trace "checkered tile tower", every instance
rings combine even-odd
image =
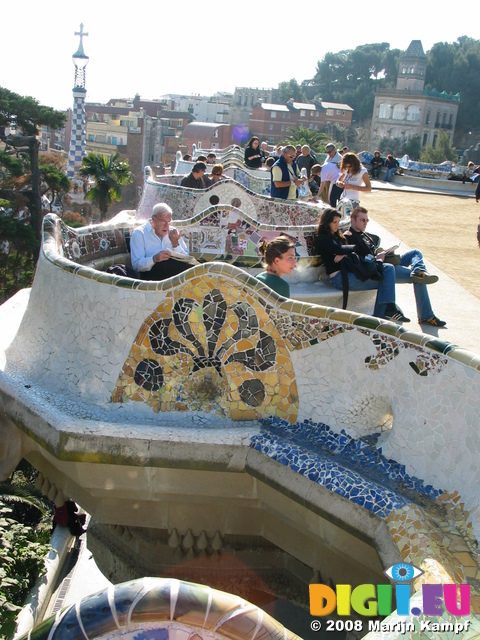
[[[77,51],[72,57],[75,68],[75,82],[73,90],[74,104],[72,118],[72,126],[67,173],[68,177],[72,179],[78,171],[81,165],[86,148],[86,124],[85,101],[86,94],[85,83],[85,68],[89,62],[89,57],[85,55],[83,47],[83,37],[89,35],[83,31],[83,24],[80,24],[80,32],[74,34],[80,36],[80,43]]]

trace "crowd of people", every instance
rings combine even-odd
[[[428,292],[427,286],[438,281],[438,276],[428,273],[421,252],[416,248],[400,255],[391,250],[381,250],[379,237],[367,232],[368,211],[360,205],[361,194],[372,190],[369,173],[357,154],[346,147],[339,150],[332,141],[325,146],[326,158],[322,164],[318,163],[309,146],[277,146],[273,152],[268,151],[268,145],[255,136],[248,141],[244,151],[245,166],[252,169],[268,168],[271,175],[271,196],[287,200],[296,200],[303,186],[308,186],[309,197],[317,200],[323,198],[331,206],[323,211],[319,220],[315,240],[316,253],[321,256],[332,286],[343,291],[345,308],[349,291],[377,290],[373,316],[403,323],[410,322],[396,303],[395,290],[396,283],[412,283],[419,323],[439,327],[447,325],[433,311]],[[144,226],[133,233],[131,241],[132,266],[144,280],[162,280],[190,268],[188,263],[178,258],[180,253],[188,256],[188,249],[179,232],[171,225],[172,211],[165,203],[154,206],[151,218]],[[257,248],[264,259],[264,271],[256,277],[280,295],[290,297],[290,287],[282,276],[289,275],[296,266],[295,243],[292,238],[284,235],[269,241],[263,240]],[[181,186],[203,189],[225,178],[222,164],[216,162],[216,155],[212,152],[206,156],[197,156],[191,172],[182,179]],[[383,169],[387,183],[398,169],[398,161],[389,153],[385,162],[377,149],[372,158],[370,171],[372,179],[379,179]],[[344,234],[339,227],[341,215],[336,208],[342,198],[348,199],[353,205],[350,227]],[[206,173],[208,165],[212,165],[210,173]]]

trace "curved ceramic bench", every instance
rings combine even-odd
[[[136,214],[136,220],[146,220],[150,218],[154,204],[165,202],[173,209],[173,218],[177,220],[190,218],[212,206],[228,204],[240,209],[253,219],[266,224],[296,226],[316,223],[320,214],[326,206],[322,203],[315,204],[298,201],[287,201],[256,194],[233,180],[222,181],[204,190],[192,189],[170,184],[168,178],[157,179],[153,174],[150,167],[145,167],[144,186],[141,199]],[[342,213],[342,225],[348,225],[349,221],[348,216]]]
[[[236,266],[217,262],[199,265],[165,282],[143,282],[102,273],[65,256],[65,230],[55,215],[44,218],[44,242],[31,292],[22,292],[1,307],[0,392],[2,442],[18,442],[18,449],[10,454],[3,449],[2,465],[25,456],[42,474],[42,486],[49,495],[71,496],[106,527],[114,524],[116,545],[124,544],[125,556],[132,556],[138,525],[161,531],[172,556],[194,528],[197,541],[206,530],[209,545],[221,546],[230,535],[259,535],[316,574],[324,570],[342,585],[342,572],[335,573],[339,556],[377,575],[397,561],[446,567],[437,582],[464,583],[468,576],[478,581],[472,525],[480,533],[478,420],[480,391],[480,358],[460,348],[375,318],[284,299]],[[86,262],[88,242],[108,251],[99,227],[73,250]],[[111,239],[122,247],[126,237],[113,229]],[[327,541],[328,553],[319,553],[319,540]],[[157,548],[148,559],[151,563],[159,557]]]
[[[189,219],[174,221],[174,225],[182,231],[191,256],[202,263],[216,261],[232,264],[246,270],[250,275],[256,275],[263,270],[263,259],[258,250],[258,244],[263,239],[269,240],[281,234],[286,234],[295,240],[298,265],[291,275],[285,278],[290,285],[292,299],[335,307],[342,307],[343,294],[332,286],[321,263],[321,258],[315,254],[314,247],[315,225],[281,226],[262,224],[254,220],[242,211],[230,205],[211,207]],[[61,234],[63,255],[73,261],[103,272],[114,264],[124,264],[131,266],[129,247],[131,234],[139,223],[133,220],[130,224],[113,225],[107,224],[75,229],[66,226],[52,214],[62,230]],[[370,313],[373,308],[376,291],[351,291],[349,297],[349,307],[359,312]]]
[[[245,640],[257,638],[264,640],[301,640],[298,636],[287,629],[258,607],[239,597],[202,585],[169,578],[144,578],[113,586],[87,596],[63,610],[60,614],[50,617],[18,640],[34,638],[38,640],[76,638],[113,640],[120,637],[129,639],[140,638],[188,638],[192,640]]]

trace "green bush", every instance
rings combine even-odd
[[[34,585],[38,577],[44,573],[44,558],[50,549],[49,541],[51,532],[45,530],[41,531],[24,525],[10,517],[13,509],[0,502],[0,640],[6,640],[11,637],[15,629],[15,620],[29,592]]]

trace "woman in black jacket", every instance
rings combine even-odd
[[[246,166],[250,168],[257,169],[262,167],[262,154],[261,154],[259,138],[254,136],[249,141],[245,149],[244,158]]]
[[[315,241],[316,253],[321,256],[332,284],[336,289],[343,290],[341,263],[346,255],[355,253],[356,245],[349,245],[339,227],[340,215],[336,209],[328,208],[322,214],[317,229]],[[347,270],[348,284],[349,290],[356,291],[371,290],[378,289],[373,314],[377,317],[402,322],[409,322],[395,303],[395,271],[393,265],[384,263],[382,271],[383,275],[382,280],[359,280],[353,272]]]

